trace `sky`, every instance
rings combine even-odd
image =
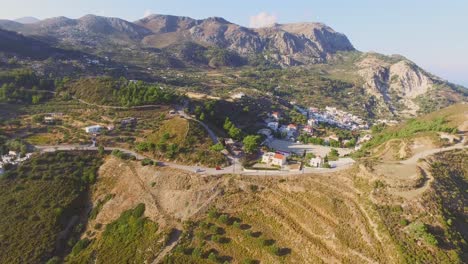
[[[400,54],[412,60],[428,71],[452,82],[468,86],[468,0],[397,0],[387,1],[365,0],[245,0],[228,1],[216,0],[126,0],[1,0],[0,19],[13,19],[26,16],[33,16],[41,19],[59,16],[78,18],[86,14],[118,17],[131,21],[137,20],[149,14],[167,14],[194,17],[198,19],[215,16],[222,17],[229,21],[245,26],[258,27],[274,23],[309,22],[322,22],[347,35],[355,47],[361,51],[373,51],[385,54]]]

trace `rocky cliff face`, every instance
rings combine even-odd
[[[376,54],[365,54],[363,59],[356,64],[359,70],[357,71],[364,81],[364,86],[367,92],[377,98],[382,108],[388,110],[392,113],[398,115],[415,116],[420,107],[415,100],[424,96],[430,93],[434,93],[444,92],[444,88],[450,89],[450,84],[426,72],[412,62],[404,58],[400,57],[396,58],[386,57]]]

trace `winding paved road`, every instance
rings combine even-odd
[[[270,175],[278,176],[295,175],[307,173],[317,173],[322,174],[335,172],[347,169],[354,165],[354,161],[351,159],[343,159],[341,163],[338,163],[336,168],[329,169],[321,168],[305,168],[301,171],[296,170],[290,171],[280,170],[276,171],[250,170],[245,170],[237,158],[229,157],[232,165],[219,170],[199,166],[189,165],[184,165],[168,162],[161,162],[160,165],[192,172],[197,170],[201,170],[199,173],[203,175],[210,175],[235,174],[258,176],[265,176]],[[429,150],[419,153],[408,159],[399,162],[405,164],[416,163],[418,159],[423,158],[442,152],[458,149],[463,149],[468,148],[465,144],[466,137],[464,137],[462,141],[455,145],[447,147]],[[55,145],[51,146],[35,146],[36,149],[41,152],[69,151],[76,150],[88,150],[97,151],[99,148],[85,145]],[[138,161],[149,157],[143,155],[131,150],[115,147],[105,147],[104,149],[107,151],[119,150],[127,154],[135,156]]]
[[[233,165],[217,170],[214,168],[209,168],[191,165],[184,165],[168,162],[160,162],[161,165],[186,171],[194,172],[197,170],[202,170],[198,173],[205,175],[239,174],[243,175],[262,176],[272,175],[276,176],[295,175],[306,173],[321,173],[321,174],[334,172],[343,170],[351,167],[354,162],[350,162],[343,164],[339,167],[330,169],[320,168],[306,168],[302,171],[295,170],[291,171],[281,170],[276,171],[256,170],[245,170],[237,158],[229,157]],[[36,150],[43,152],[67,151],[80,150],[98,151],[98,148],[87,145],[53,145],[51,146],[35,146]],[[135,156],[138,161],[149,157],[143,155],[131,150],[115,147],[105,147],[104,149],[107,151],[119,150],[127,154]]]

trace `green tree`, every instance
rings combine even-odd
[[[261,138],[259,135],[249,135],[245,137],[243,141],[245,153],[253,153],[258,149]]]
[[[340,147],[341,145],[339,141],[334,140],[330,140],[329,144],[330,144],[331,147]]]
[[[223,127],[226,131],[228,131],[232,128],[233,124],[228,117],[226,117]]]
[[[356,140],[357,139],[353,138],[352,139],[348,141],[345,145],[346,148],[350,148],[355,146],[356,144]]]
[[[99,146],[98,149],[98,151],[99,155],[103,156],[105,154],[105,150],[103,146]]]
[[[219,217],[219,221],[223,223],[223,224],[227,224],[229,221],[229,216],[225,214],[223,214]]]
[[[205,119],[205,114],[206,113],[202,112],[199,117],[199,120],[204,121]]]
[[[234,126],[233,126],[229,129],[228,134],[231,138],[237,139],[240,139],[242,132],[240,129]]]
[[[214,151],[219,151],[217,152],[224,150],[224,146],[220,143],[218,143],[216,144],[211,146],[210,149]]]
[[[33,95],[32,98],[32,104],[38,104],[39,103],[41,98],[40,97],[39,95]]]
[[[217,257],[215,253],[213,252],[211,252],[208,257],[209,260],[215,262],[217,261]]]

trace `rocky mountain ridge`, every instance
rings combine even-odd
[[[206,47],[212,46],[233,51],[242,56],[251,56],[262,54],[270,59],[287,66],[314,63],[323,63],[334,53],[342,51],[353,51],[354,48],[345,35],[336,32],[328,26],[318,23],[277,24],[267,28],[251,29],[231,23],[222,18],[215,17],[199,20],[186,17],[180,17],[164,15],[152,15],[132,23],[118,18],[104,17],[92,15],[87,15],[77,19],[72,19],[61,17],[47,19],[31,24],[22,24],[17,22],[4,20],[0,21],[0,28],[19,32],[26,35],[50,39],[58,42],[94,46],[112,43],[127,46],[137,46],[145,48],[165,48],[183,42],[191,41]]]
[[[278,24],[261,28],[247,28],[218,17],[199,19],[167,15],[151,15],[137,21],[131,22],[117,18],[87,15],[77,19],[59,17],[42,20],[32,24],[24,24],[7,20],[0,20],[0,28],[17,32],[31,39],[36,39],[53,47],[67,48],[106,57],[115,62],[125,65],[131,63],[140,68],[167,68],[200,67],[204,68],[233,67],[248,65],[255,67],[264,64],[285,67],[296,66],[313,67],[323,65],[332,65],[341,57],[345,58],[336,66],[346,74],[355,76],[361,80],[357,82],[376,103],[383,116],[413,116],[420,112],[433,111],[453,103],[466,100],[467,96],[466,90],[439,78],[425,71],[412,62],[400,56],[390,57],[372,53],[363,53],[356,50],[346,36],[321,23],[306,23]],[[358,59],[347,59],[354,55],[358,54]]]

